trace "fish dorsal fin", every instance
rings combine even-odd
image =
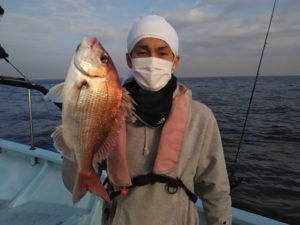
[[[73,161],[75,161],[74,155],[73,151],[69,149],[69,148],[66,144],[63,138],[63,133],[62,126],[58,126],[55,130],[51,135],[51,137],[53,140],[53,144],[56,150],[62,154],[65,157]]]
[[[44,96],[44,99],[50,101],[58,103],[62,103],[63,101],[63,96],[64,82],[62,83],[60,83],[51,88],[48,93]]]

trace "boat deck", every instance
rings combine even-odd
[[[87,214],[87,211],[82,209],[76,208],[69,206],[65,206],[51,203],[47,203],[31,202],[23,204],[14,208],[8,208],[8,201],[1,201],[0,210],[0,224],[11,225],[61,225],[73,218],[73,221],[78,220],[78,218]]]

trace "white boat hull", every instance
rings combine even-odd
[[[61,165],[62,161],[61,157],[58,153],[39,148],[31,151],[29,146],[1,139],[0,140],[0,178],[1,182],[0,189],[0,224],[11,225],[32,225],[36,224],[51,225],[99,225],[102,215],[102,208],[103,200],[88,193],[76,206],[72,204],[72,196],[63,185],[61,177]],[[240,225],[283,225],[283,223],[261,216],[238,209],[232,207],[233,217],[233,224]],[[197,201],[197,205],[200,218],[200,225],[205,224],[203,210],[201,201]]]

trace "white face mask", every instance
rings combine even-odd
[[[137,83],[143,88],[147,90],[153,91],[157,91],[163,88],[168,82],[171,79],[172,73],[173,62],[172,62],[154,57],[146,57],[144,58],[133,58],[131,59],[132,65],[132,74]]]

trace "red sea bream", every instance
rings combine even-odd
[[[87,191],[91,192],[103,198],[104,200],[109,201],[109,196],[100,181],[93,167],[93,163],[96,158],[101,160],[106,158],[113,149],[120,125],[130,107],[131,102],[126,91],[122,91],[117,71],[110,56],[100,43],[96,38],[84,38],[77,48],[70,65],[64,84],[58,85],[51,89],[47,97],[54,101],[61,96],[63,102],[62,119],[62,125],[56,129],[52,135],[56,149],[62,152],[64,156],[77,162],[77,173],[73,193],[73,202],[75,203],[79,201]]]

